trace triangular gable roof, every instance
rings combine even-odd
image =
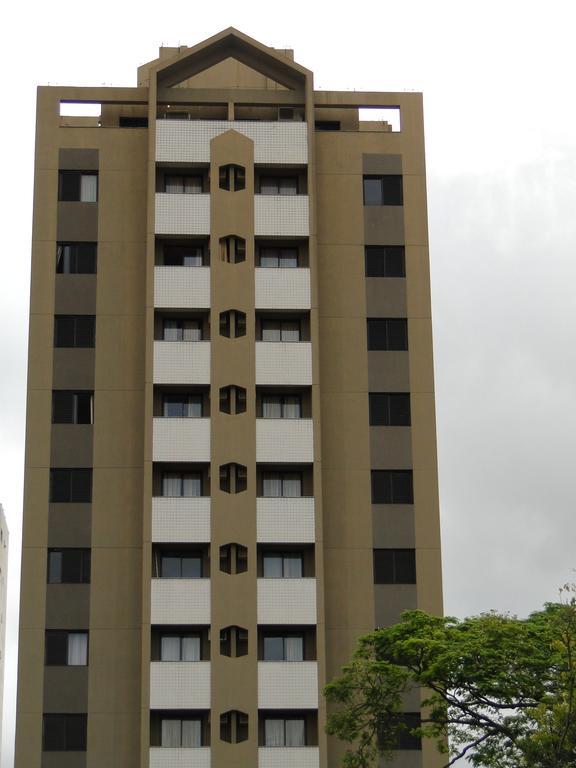
[[[235,29],[231,27],[190,48],[182,51],[167,61],[160,61],[155,68],[159,86],[164,87],[174,86],[228,58],[233,58],[282,85],[291,89],[302,87],[310,71]]]

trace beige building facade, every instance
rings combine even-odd
[[[291,51],[271,49],[230,28],[191,48],[161,49],[159,59],[139,68],[136,88],[40,87],[38,97],[16,754],[16,768],[337,768],[344,747],[325,735],[326,708],[321,689],[349,658],[360,635],[396,620],[405,607],[441,612],[441,579],[422,101],[419,94],[314,91],[312,72],[295,63]],[[393,763],[399,768],[431,768],[441,763],[427,745],[400,743]],[[65,117],[67,103],[100,103],[100,117]],[[385,109],[395,120],[364,120],[366,109]],[[420,710],[417,699],[405,704],[410,718]]]

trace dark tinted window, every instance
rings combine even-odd
[[[411,731],[421,726],[421,722],[420,713],[400,713],[389,716],[389,726],[394,729],[396,733],[394,738],[390,738],[387,733],[386,723],[382,724],[381,731],[378,736],[379,746],[383,749],[408,750],[421,750],[422,746],[420,737],[412,735]]]
[[[409,426],[411,422],[410,405],[410,397],[409,393],[369,393],[369,411],[370,425],[377,426]]]
[[[57,248],[57,259],[56,272],[60,274],[92,274],[96,272],[96,254],[97,250],[96,243],[58,243]]]
[[[48,583],[90,583],[90,578],[91,553],[89,549],[80,549],[68,548],[66,549],[50,549],[48,552]]]
[[[96,202],[98,197],[98,176],[96,172],[92,171],[80,171],[64,170],[59,172],[59,192],[58,197],[59,201],[69,201]]]
[[[88,634],[84,631],[52,630],[47,630],[45,638],[45,664],[48,666],[85,666],[87,662]]]
[[[403,351],[408,349],[408,338],[407,323],[406,319],[400,318],[383,319],[381,318],[367,319],[367,328],[368,350],[377,351]]]
[[[416,583],[416,576],[415,553],[415,549],[374,549],[374,584],[411,584]]]
[[[89,424],[93,423],[93,393],[89,391],[80,391],[78,392],[57,390],[53,391],[52,408],[52,422],[64,424]]]
[[[371,472],[372,494],[372,503],[377,504],[413,504],[413,479],[411,470],[374,470]]]
[[[52,469],[50,473],[50,502],[57,503],[66,503],[70,502],[79,503],[87,503],[91,502],[92,487],[92,469]]]
[[[86,751],[87,716],[84,714],[45,714],[43,721],[43,751]]]
[[[339,131],[341,127],[340,121],[326,121],[316,120],[315,123],[315,129],[318,131]]]
[[[160,578],[200,578],[202,575],[202,559],[200,555],[193,553],[166,552],[160,553],[159,572]]]
[[[405,251],[404,246],[365,246],[365,273],[367,277],[405,277]]]
[[[55,328],[54,343],[55,347],[63,347],[92,348],[95,344],[95,317],[91,315],[71,316],[67,315],[55,316]]]
[[[403,197],[402,176],[398,175],[383,175],[381,176],[372,175],[363,177],[364,197],[364,204],[368,206],[395,205],[403,205]]]

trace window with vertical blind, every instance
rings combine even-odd
[[[262,418],[273,419],[297,419],[301,418],[301,399],[300,395],[268,394],[262,396]]]
[[[202,331],[202,321],[195,319],[164,319],[163,324],[163,341],[201,341],[203,336]]]
[[[297,717],[283,718],[275,718],[267,717],[264,721],[264,746],[269,747],[301,747],[306,745],[306,736],[305,719]]]
[[[163,718],[161,721],[161,746],[171,748],[189,748],[202,746],[202,719],[183,719]]]
[[[298,472],[263,472],[262,477],[262,495],[265,497],[291,497],[293,498],[302,496],[302,474]]]
[[[202,478],[202,474],[198,472],[164,472],[162,475],[162,496],[175,498],[180,497],[198,497],[202,496],[203,487]]]
[[[162,635],[160,639],[160,661],[195,662],[201,660],[201,639],[199,634],[184,634],[168,633]]]

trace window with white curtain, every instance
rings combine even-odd
[[[88,633],[86,632],[63,630],[47,630],[45,640],[45,664],[48,666],[86,666],[88,663]]]
[[[163,416],[166,418],[201,418],[203,414],[203,400],[202,395],[179,393],[174,394],[165,394],[163,398]]]
[[[298,747],[305,746],[305,720],[302,718],[266,718],[264,722],[264,741],[266,747]]]
[[[203,190],[202,176],[170,175],[165,176],[165,192],[173,194],[201,194]]]
[[[274,635],[264,637],[264,661],[277,661],[298,662],[304,660],[304,639],[303,634],[282,636]]]
[[[298,249],[290,247],[262,247],[259,251],[260,258],[259,262],[259,266],[263,268],[294,268],[298,267]]]
[[[195,319],[165,319],[163,323],[163,341],[202,341],[202,321]]]
[[[80,201],[85,202],[97,202],[98,196],[98,176],[95,174],[88,174],[82,173],[80,179]]]
[[[281,177],[273,176],[263,176],[260,180],[260,194],[267,195],[298,195],[298,176],[292,176]]]
[[[157,555],[157,562],[156,573],[161,578],[202,578],[202,558],[199,553],[189,552],[159,552]]]
[[[284,320],[262,319],[261,324],[261,340],[268,342],[299,342],[301,338],[300,320]]]
[[[83,666],[87,665],[88,647],[88,636],[86,632],[78,633],[70,632],[68,635],[68,643],[67,664],[70,666]]]
[[[301,553],[289,553],[269,552],[263,554],[263,574],[264,578],[301,578],[303,575],[303,558]]]
[[[262,495],[265,497],[287,497],[294,498],[302,496],[302,477],[301,473],[295,472],[264,472],[262,475]]]
[[[181,635],[162,635],[161,640],[161,651],[160,655],[161,661],[194,662],[201,660],[201,642],[199,636]]]
[[[161,747],[178,748],[202,747],[202,723],[200,719],[162,719],[161,724]]]
[[[165,472],[162,477],[162,497],[198,497],[202,496],[202,477],[201,473],[189,473]]]
[[[262,395],[262,418],[291,419],[297,419],[301,418],[301,399],[299,395]]]

